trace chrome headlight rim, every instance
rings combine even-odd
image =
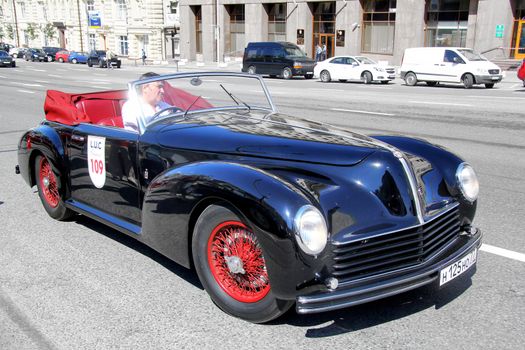
[[[469,163],[463,162],[458,167],[455,175],[457,184],[459,188],[464,199],[471,203],[475,202],[478,198],[479,194],[479,181],[476,173],[473,167]],[[477,187],[474,194],[470,193],[467,193],[467,190],[465,188],[464,183],[462,179],[462,174],[465,169],[469,169],[474,177]]]
[[[307,254],[311,255],[316,256],[322,252],[325,248],[327,244],[328,240],[328,230],[326,222],[321,212],[315,207],[311,205],[303,205],[297,212],[294,218],[294,232],[296,240],[301,250]],[[319,218],[322,225],[322,229],[321,236],[316,238],[320,240],[317,247],[310,247],[303,237],[304,232],[301,232],[301,221],[306,213],[311,212],[317,214]]]

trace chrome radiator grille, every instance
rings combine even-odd
[[[345,280],[379,274],[423,263],[427,259],[431,257],[447,244],[457,238],[460,232],[459,211],[456,207],[420,226],[347,243],[335,244],[333,251],[334,255],[333,276],[337,278]]]

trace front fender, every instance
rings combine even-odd
[[[45,155],[49,160],[54,172],[60,174],[66,174],[66,155],[62,140],[58,132],[52,127],[46,124],[43,124],[35,128],[28,130],[21,138],[18,147],[18,161],[21,175],[29,186],[34,186],[36,182],[34,178],[33,163],[35,158],[38,153]],[[62,188],[66,188],[66,181],[65,176],[60,176]]]
[[[298,209],[306,204],[318,205],[306,197],[304,193],[284,180],[263,170],[250,166],[227,162],[214,161],[208,162],[194,163],[170,169],[156,177],[150,185],[145,195],[143,210],[142,240],[148,245],[186,267],[191,267],[191,238],[194,223],[204,208],[210,204],[220,202],[225,203],[247,222],[259,239],[266,260],[268,273],[274,294],[279,298],[288,299],[294,298],[298,284],[315,277],[315,268],[304,268],[318,266],[322,257],[315,258],[302,253],[296,243],[293,232],[293,224],[294,216]]]

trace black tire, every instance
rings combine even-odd
[[[61,57],[57,60],[61,63],[64,63],[64,59]]]
[[[87,63],[88,67],[92,67],[93,65],[90,59],[89,61],[88,59]]]
[[[11,67],[14,67],[12,68],[16,67],[16,65],[15,61],[12,61],[11,63]]]
[[[72,216],[74,212],[67,208],[64,203],[62,197],[61,178],[61,174],[57,174],[52,168],[48,158],[42,155],[38,155],[35,159],[34,168],[34,178],[37,185],[39,197],[48,215],[55,219],[60,221],[65,220]]]
[[[261,323],[270,321],[282,315],[294,304],[293,300],[284,301],[276,299],[273,294],[264,268],[261,268],[261,263],[264,267],[264,258],[256,236],[242,221],[234,212],[220,205],[212,205],[205,209],[198,219],[193,233],[192,246],[193,261],[200,281],[215,304],[228,314],[255,323]],[[237,244],[241,239],[244,245],[243,249],[235,249],[236,255],[227,255],[230,247]],[[238,258],[232,266],[226,264],[225,257]],[[244,267],[258,265],[259,268],[248,272],[244,271]],[[250,256],[252,264],[246,265],[242,263]],[[235,229],[235,237],[229,235],[231,227]],[[254,298],[249,300],[242,301],[237,298]],[[246,255],[241,254],[243,250],[250,253]],[[253,288],[246,290],[246,285]],[[236,289],[241,289],[242,293]]]
[[[495,84],[493,83],[486,83],[485,86],[488,90],[489,89],[493,88]]]
[[[372,74],[368,71],[364,71],[366,72],[363,72],[361,78],[364,84],[368,84],[372,83],[373,79],[373,78]]]
[[[328,70],[322,70],[319,76],[321,81],[325,83],[327,83],[331,81],[331,76]]]
[[[472,74],[468,73],[465,73],[462,78],[462,82],[465,88],[468,89],[472,88],[472,87],[474,84],[474,78]]]
[[[388,80],[383,80],[379,82],[384,85],[389,84],[390,81]]]
[[[120,69],[121,67],[121,62],[118,62],[116,66],[116,68]]]
[[[78,62],[79,61],[75,58],[74,57],[71,61],[72,64],[77,64]]]
[[[104,62],[101,60],[99,60],[98,64],[99,68],[104,68]]]
[[[404,79],[406,84],[406,85],[410,86],[414,86],[416,85],[418,81],[417,80],[417,76],[412,72],[410,72],[406,74]]]
[[[437,82],[435,81],[428,81],[425,83],[429,86],[433,87],[437,85]]]
[[[281,75],[283,79],[288,80],[292,78],[293,76],[292,70],[288,67],[285,67],[282,71]]]
[[[253,66],[249,66],[247,72],[249,73],[247,74],[255,75],[256,73],[256,67],[252,65]]]
[[[348,81],[345,79],[339,79],[339,82],[343,82],[343,83]]]
[[[312,79],[313,78],[313,74],[305,74],[305,79]]]

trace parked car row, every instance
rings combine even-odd
[[[361,81],[366,84],[377,82],[385,84],[396,78],[396,69],[390,66],[382,65],[365,56],[335,56],[317,63],[311,59],[295,44],[286,42],[254,42],[248,44],[244,51],[242,71],[252,74],[267,75],[271,77],[280,76],[285,79],[289,79],[295,76],[304,76],[307,80],[315,77],[326,83],[333,81]],[[435,86],[440,83],[455,83],[462,84],[467,89],[477,85],[484,84],[486,88],[492,88],[503,79],[502,71],[499,67],[471,49],[455,47],[425,47],[406,49],[404,54],[400,71],[400,76],[408,86],[414,86],[423,81],[429,86]]]
[[[92,50],[89,52],[70,51],[55,47],[43,47],[42,49],[30,48],[11,48],[9,55],[13,58],[22,58],[28,61],[50,62],[55,61],[62,63],[67,62],[74,64],[86,64],[90,67],[96,66],[102,68],[106,68],[108,67],[106,50]],[[110,60],[110,65],[120,69],[121,66],[121,61],[117,56],[112,54]]]

